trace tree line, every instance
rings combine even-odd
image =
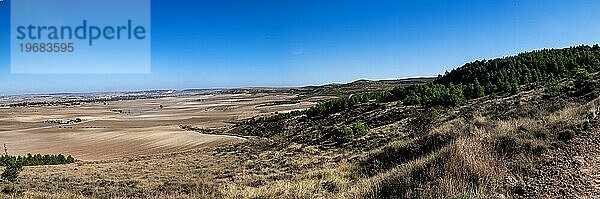
[[[591,80],[591,74],[600,71],[600,46],[596,45],[592,46],[583,45],[561,49],[546,49],[523,53],[517,55],[489,60],[480,60],[468,63],[440,76],[432,83],[396,87],[390,92],[370,93],[338,98],[320,103],[309,109],[306,114],[310,117],[326,115],[342,111],[357,104],[373,100],[380,102],[387,102],[400,101],[406,105],[447,106],[455,106],[464,104],[468,100],[490,95],[505,94],[505,93],[514,94],[521,92],[521,85],[536,86],[546,82],[555,82],[559,79],[568,78],[573,78],[579,83]]]
[[[73,162],[77,161],[71,156],[65,156],[61,154],[55,155],[44,155],[38,154],[34,155],[30,154],[25,155],[27,156],[18,156],[4,155],[0,156],[0,166],[7,166],[6,164],[10,162],[15,162],[23,166],[29,166],[50,165],[55,165],[75,163]]]
[[[251,125],[259,123],[267,122],[271,122],[278,121],[291,118],[297,116],[303,115],[307,112],[306,111],[302,111],[296,110],[291,112],[283,113],[276,113],[273,115],[267,116],[263,116],[251,118],[240,123],[242,125]]]
[[[345,110],[360,103],[365,103],[371,101],[384,102],[389,101],[393,99],[393,94],[388,91],[384,91],[380,92],[370,92],[359,94],[353,94],[348,96],[344,96],[319,103],[306,111],[307,116],[312,117],[327,115]]]
[[[243,124],[252,124],[262,122],[276,121],[304,114],[310,117],[316,117],[328,115],[346,110],[358,104],[372,101],[377,102],[398,102],[404,105],[444,106],[448,107],[462,105],[468,100],[490,95],[507,94],[518,94],[524,85],[530,88],[544,84],[557,84],[558,80],[566,78],[573,78],[578,86],[583,82],[588,82],[592,80],[591,73],[600,72],[600,45],[589,46],[583,45],[578,46],[560,49],[546,49],[523,53],[517,55],[489,60],[478,60],[464,65],[437,77],[435,81],[431,83],[406,86],[397,86],[392,91],[370,92],[343,96],[319,103],[305,111],[301,111],[258,118],[249,119]]]
[[[80,99],[72,100],[49,101],[41,101],[21,102],[9,104],[1,104],[0,107],[9,107],[13,108],[16,107],[39,106],[46,106],[69,105],[79,105],[82,103],[105,103],[115,101],[123,101],[141,99],[154,99],[162,97],[160,96],[152,96],[143,95],[139,96],[122,96],[107,98]]]

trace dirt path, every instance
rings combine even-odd
[[[525,187],[524,194],[515,196],[518,198],[600,198],[600,128],[596,128],[589,132],[583,132],[578,135],[565,146],[557,149],[552,150],[541,157],[542,164],[537,167],[534,174],[524,179],[525,183]]]

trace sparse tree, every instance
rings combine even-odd
[[[353,131],[352,128],[349,127],[345,125],[343,125],[339,130],[338,128],[338,133],[336,137],[337,141],[341,143],[345,143],[354,140],[355,136]]]
[[[354,123],[353,124],[352,129],[353,127],[354,134],[356,137],[360,137],[366,135],[368,133],[369,129],[368,125],[362,122],[362,121],[358,121]]]
[[[6,158],[4,161],[5,168],[1,176],[3,179],[8,181],[14,184],[18,178],[19,173],[23,170],[23,166],[17,159],[13,157],[14,158]]]
[[[520,92],[521,92],[521,90],[519,84],[515,82],[516,83],[512,83],[510,90],[511,94],[516,94]]]

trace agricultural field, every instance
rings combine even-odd
[[[205,95],[191,95],[150,99],[143,99],[88,103],[82,103],[77,105],[32,106],[6,108],[0,109],[0,139],[11,155],[39,154],[69,154],[80,160],[103,160],[127,157],[162,154],[192,150],[204,147],[230,143],[243,142],[245,138],[235,136],[203,134],[183,129],[182,126],[190,126],[206,129],[220,129],[232,126],[237,121],[256,116],[307,108],[314,104],[309,99],[288,104],[274,104],[272,103],[294,98],[294,94],[207,94]]]

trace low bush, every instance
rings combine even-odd
[[[432,127],[436,126],[439,122],[440,115],[440,111],[437,109],[432,108],[426,111],[421,111],[414,114],[414,119],[410,120],[407,126],[408,131],[416,135],[423,135],[427,133]]]
[[[497,151],[502,154],[512,154],[526,151],[532,148],[532,143],[528,140],[522,139],[517,137],[513,135],[509,135],[506,134],[502,135],[495,136],[494,141],[496,145]]]
[[[534,144],[532,147],[532,152],[537,155],[545,153],[547,150],[548,152],[548,146],[544,144]]]
[[[544,128],[540,128],[535,130],[534,129],[533,135],[538,139],[546,139],[550,136],[549,135],[548,131]]]
[[[345,125],[343,125],[339,130],[338,128],[338,133],[336,137],[337,141],[341,143],[345,143],[354,140],[354,134],[353,130],[349,127]]]
[[[339,143],[344,143],[352,141],[356,138],[361,137],[367,134],[369,130],[369,126],[361,121],[358,121],[353,123],[351,127],[349,127],[346,125],[344,125],[337,130],[336,137],[336,141]]]
[[[366,135],[368,133],[369,129],[368,125],[362,122],[362,121],[358,121],[352,124],[354,125],[352,126],[354,133],[357,136],[355,137],[360,137]]]
[[[557,136],[557,139],[562,140],[560,141],[566,142],[572,139],[575,135],[575,131],[574,131],[570,129],[565,129],[567,130],[560,131]]]

